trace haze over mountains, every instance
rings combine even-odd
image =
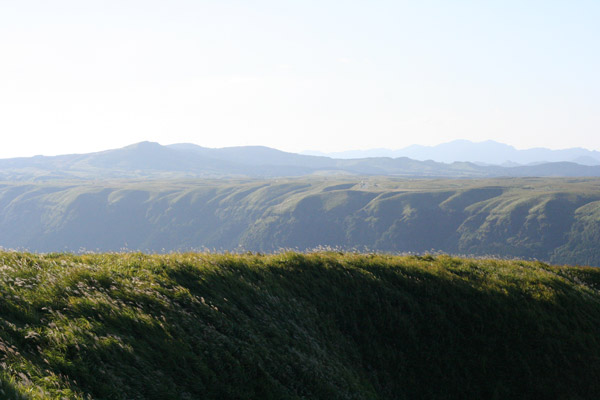
[[[6,159],[0,160],[0,180],[13,181],[70,179],[193,178],[266,178],[316,175],[323,176],[373,175],[411,177],[454,177],[469,178],[537,176],[542,177],[558,176],[563,177],[573,176],[592,177],[600,176],[600,165],[585,165],[597,163],[597,153],[581,149],[555,151],[544,149],[533,149],[524,153],[515,150],[513,159],[521,162],[535,160],[535,165],[501,166],[459,161],[468,156],[485,160],[490,164],[502,159],[502,148],[508,154],[512,147],[491,142],[476,144],[460,140],[433,148],[412,146],[412,157],[423,159],[434,153],[446,162],[428,160],[422,161],[407,157],[369,157],[345,159],[290,153],[262,146],[248,146],[221,148],[207,148],[192,144],[176,144],[165,146],[151,142],[142,142],[121,148],[93,153]],[[552,159],[552,162],[543,162],[544,157]]]
[[[446,163],[387,157],[344,159],[296,154],[260,146],[233,147],[216,149],[190,144],[162,145],[150,142],[142,142],[122,148],[92,153],[47,157],[41,156],[0,160],[0,247],[44,252],[88,250],[117,251],[123,248],[148,251],[177,251],[193,249],[246,250],[270,252],[285,248],[309,249],[324,246],[374,251],[409,252],[443,251],[448,253],[533,258],[559,263],[600,265],[597,243],[600,237],[600,166],[589,166],[565,161],[513,167],[460,162]]]
[[[458,161],[508,166],[546,163],[551,162],[572,162],[584,165],[600,165],[600,152],[579,148],[574,148],[555,150],[544,148],[534,148],[519,150],[509,145],[490,140],[476,143],[466,140],[457,140],[433,146],[412,145],[398,150],[384,149],[353,150],[349,151],[326,153],[315,151],[306,151],[302,154],[325,156],[342,159],[372,157],[406,157],[417,160],[433,160],[439,162],[450,163]]]

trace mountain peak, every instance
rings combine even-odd
[[[159,148],[164,147],[157,142],[146,141],[142,141],[142,142],[135,143],[124,147],[124,149],[155,149]]]

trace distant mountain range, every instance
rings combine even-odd
[[[176,144],[165,146],[151,142],[141,142],[123,148],[84,154],[5,159],[0,159],[0,181],[45,181],[71,179],[157,179],[180,178],[264,178],[306,176],[310,175],[325,176],[344,176],[373,175],[407,177],[455,177],[464,178],[550,176],[577,176],[600,177],[600,166],[565,161],[541,162],[534,165],[503,166],[457,161],[452,162],[422,161],[407,157],[369,157],[345,159],[290,153],[262,146],[251,146],[220,148],[207,148],[192,144]],[[491,164],[499,159],[491,157],[495,146],[512,147],[488,142],[477,144],[461,141],[431,148],[441,155],[444,148],[447,160],[459,160],[470,150]],[[592,158],[598,152],[578,153],[573,148],[569,154]],[[488,158],[481,156],[485,153],[479,145],[490,149]],[[541,149],[539,154],[556,154],[550,150]],[[413,146],[414,153],[427,148]]]
[[[307,151],[302,154],[325,156],[344,159],[372,157],[406,157],[417,160],[430,160],[447,163],[459,161],[490,165],[512,166],[556,162],[573,162],[578,164],[591,166],[600,165],[600,152],[579,148],[573,148],[558,150],[553,150],[545,148],[534,148],[523,150],[518,150],[512,146],[490,140],[477,143],[465,140],[457,140],[434,146],[413,145],[399,150],[381,149],[358,150],[328,153],[323,153],[315,151]]]

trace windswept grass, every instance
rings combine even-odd
[[[45,399],[274,399],[329,398],[333,399],[558,398],[595,399],[600,395],[600,269],[559,267],[530,262],[462,259],[445,256],[407,257],[327,252],[304,254],[290,252],[276,255],[191,253],[164,255],[126,254],[48,255],[0,252],[0,393],[2,398]]]

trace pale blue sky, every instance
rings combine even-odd
[[[257,144],[292,151],[310,150],[332,151],[386,147],[394,149],[413,144],[435,144],[461,138],[476,141],[495,140],[523,148],[539,146],[554,148],[579,147],[600,150],[600,1],[325,1],[226,1],[162,1],[0,0],[0,131],[3,140],[0,157],[83,152],[115,148],[146,139],[163,143],[190,142],[209,147]]]

